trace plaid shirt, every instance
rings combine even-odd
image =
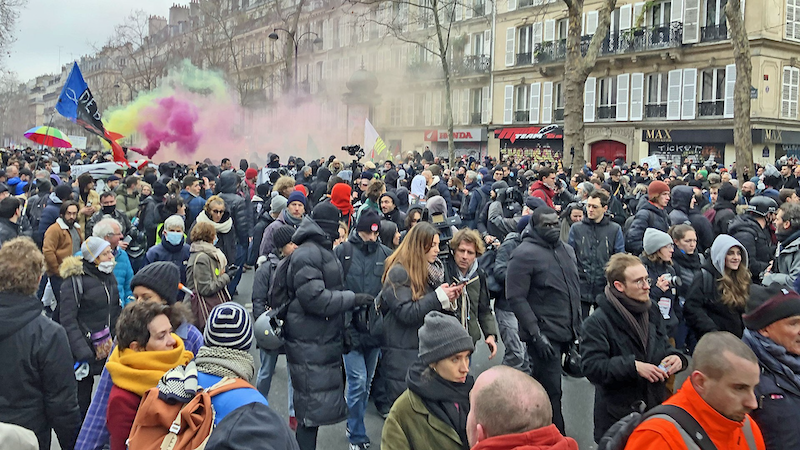
[[[109,396],[113,383],[108,372],[104,367],[97,388],[84,420],[74,450],[100,450],[109,446],[109,433],[106,427],[106,416]],[[190,324],[184,323],[176,330],[176,334],[183,339],[186,349],[195,354],[203,344],[203,336],[196,327]]]

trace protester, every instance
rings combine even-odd
[[[192,301],[192,311],[194,315],[195,325],[202,331],[211,309],[218,304],[230,301],[231,297],[227,287],[231,278],[238,268],[229,264],[226,255],[213,244],[218,241],[215,225],[209,222],[199,220],[191,232],[192,243],[190,247],[190,256],[187,263],[186,273],[188,288],[193,290],[195,297]],[[219,207],[219,203],[215,203],[215,208]],[[203,213],[197,217],[202,217]]]
[[[177,215],[172,215],[166,219],[161,233],[162,237],[161,242],[157,245],[148,249],[145,258],[145,265],[161,261],[167,261],[173,264],[179,269],[180,275],[180,282],[187,285],[186,271],[187,265],[190,255],[190,245],[186,243],[186,239],[184,219]],[[178,296],[183,299],[183,292]]]
[[[115,261],[114,270],[114,274],[117,280],[118,291],[120,295],[120,304],[123,306],[132,300],[132,293],[130,285],[132,279],[134,275],[132,267],[129,259],[127,253],[120,248],[122,243],[121,239],[122,235],[120,223],[115,219],[108,217],[98,222],[94,227],[93,235],[109,242]]]
[[[59,273],[59,268],[66,258],[79,252],[83,241],[82,230],[77,222],[78,210],[78,204],[72,201],[65,201],[61,204],[58,219],[48,228],[44,235],[42,251],[46,262],[46,271],[56,299],[60,301],[60,289],[63,279]]]
[[[775,254],[775,249],[769,227],[778,208],[777,202],[762,195],[754,197],[749,201],[746,213],[736,217],[729,226],[729,232],[731,236],[741,243],[750,259],[748,265],[753,283],[759,283],[762,275],[770,264]]]
[[[99,199],[101,209],[90,218],[86,223],[84,231],[85,235],[89,236],[93,235],[93,227],[100,221],[108,217],[116,220],[121,225],[121,232],[123,236],[127,236],[130,232],[131,224],[127,216],[116,208],[117,200],[112,192],[104,192]],[[124,244],[123,250],[128,246]]]
[[[19,223],[22,215],[22,204],[18,198],[14,197],[8,197],[0,201],[0,246],[5,242],[20,236],[21,230]]]
[[[237,252],[237,231],[230,213],[226,208],[225,201],[220,197],[216,195],[210,197],[206,203],[204,211],[200,213],[197,217],[195,225],[190,234],[190,242],[194,242],[191,236],[193,230],[199,223],[206,223],[212,225],[215,230],[215,234],[216,240],[212,240],[212,244],[220,250],[231,264],[235,263]]]
[[[289,225],[296,229],[298,228],[306,213],[307,201],[306,197],[300,191],[293,191],[288,196],[286,208],[283,211],[264,231],[261,243],[259,254],[263,256],[269,254],[273,247],[272,236],[276,229],[284,225]]]
[[[791,288],[800,273],[800,240],[796,239],[800,236],[800,205],[793,203],[784,203],[777,211],[774,222],[778,244],[778,252],[772,264],[763,272],[763,284],[767,286],[777,282],[787,288]]]
[[[653,228],[664,232],[668,231],[670,221],[667,213],[664,209],[669,205],[670,197],[670,190],[668,185],[661,181],[655,180],[650,183],[647,190],[647,202],[643,198],[626,235],[626,242],[625,247],[627,251],[635,255],[641,254],[643,247],[643,238],[645,230],[649,228]]]
[[[117,203],[117,209],[127,216],[127,218],[131,220],[136,217],[139,211],[140,202],[139,183],[139,179],[135,176],[128,176],[125,180],[124,185],[124,189],[119,189],[116,197]]]
[[[667,334],[671,339],[675,338],[679,321],[682,317],[682,310],[677,293],[677,285],[681,283],[673,266],[673,260],[674,244],[672,238],[668,234],[655,229],[647,229],[644,235],[643,243],[644,250],[640,260],[645,267],[651,282],[649,289],[649,294],[652,301],[658,307],[659,313],[663,319]]]

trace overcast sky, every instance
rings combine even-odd
[[[111,36],[115,25],[122,23],[132,10],[143,10],[150,15],[154,14],[167,17],[171,4],[188,4],[188,0],[28,0],[26,7],[21,11],[15,34],[17,40],[11,48],[6,61],[6,69],[17,72],[21,81],[26,81],[39,75],[60,72],[60,65],[92,53],[93,44],[99,47]]]

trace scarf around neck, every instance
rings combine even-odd
[[[302,219],[302,218],[298,219],[293,216],[286,209],[282,212],[285,223],[294,227],[296,227],[301,223]]]
[[[193,241],[190,247],[190,252],[200,252],[204,253],[208,255],[217,261],[222,269],[226,268],[228,264],[227,259],[223,252],[212,244],[204,241]]]
[[[157,386],[160,379],[166,372],[178,366],[187,364],[194,356],[191,351],[185,350],[183,341],[176,334],[171,335],[176,341],[176,346],[173,350],[155,351],[138,351],[128,348],[122,350],[117,346],[108,359],[106,366],[113,383],[120,388],[133,393],[141,397],[149,389]]]
[[[445,273],[443,264],[441,260],[437,258],[434,262],[428,265],[428,282],[434,289],[438,287],[444,283],[444,277]]]
[[[649,310],[651,306],[651,301],[642,302],[631,299],[615,288],[608,285],[605,288],[605,294],[611,304],[622,316],[625,320],[633,329],[639,339],[643,349],[647,352],[649,336]]]
[[[201,372],[222,377],[241,378],[250,383],[255,373],[254,360],[252,356],[246,351],[222,347],[214,347],[202,346],[198,351],[195,361],[197,370]]]
[[[745,329],[742,340],[751,347],[758,359],[760,364],[772,372],[781,375],[794,385],[796,390],[800,390],[800,356],[790,354],[784,347],[755,331]]]
[[[198,215],[196,219],[197,222],[209,223],[213,225],[218,235],[219,234],[226,234],[231,231],[233,225],[233,221],[231,217],[222,222],[217,223],[212,220],[207,216],[205,211],[201,211]]]

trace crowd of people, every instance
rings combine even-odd
[[[696,439],[708,438],[718,449],[800,449],[800,430],[791,419],[800,409],[800,170],[781,159],[775,165],[757,166],[754,174],[712,163],[652,166],[619,160],[571,170],[521,157],[447,160],[411,151],[401,162],[347,164],[333,156],[308,162],[269,154],[264,168],[241,160],[237,169],[229,159],[182,164],[168,162],[97,177],[88,172],[72,175],[93,157],[74,151],[25,150],[3,152],[0,181],[0,378],[7,381],[0,398],[0,438],[49,450],[52,429],[62,449],[138,448],[157,409],[209,400],[215,412],[206,448],[316,449],[319,427],[345,421],[350,450],[365,450],[375,438],[384,449],[448,449],[579,448],[566,432],[562,408],[562,376],[585,377],[594,385],[594,438],[603,448],[654,449],[697,448]],[[289,417],[280,418],[267,405],[278,358],[287,359]],[[473,351],[481,345],[503,362],[474,378],[470,373]],[[371,400],[385,420],[381,436],[369,436],[363,420]],[[238,287],[245,271],[253,271],[252,299],[239,298]],[[261,362],[256,364],[250,350],[255,342]],[[619,424],[636,420],[625,434]]]

